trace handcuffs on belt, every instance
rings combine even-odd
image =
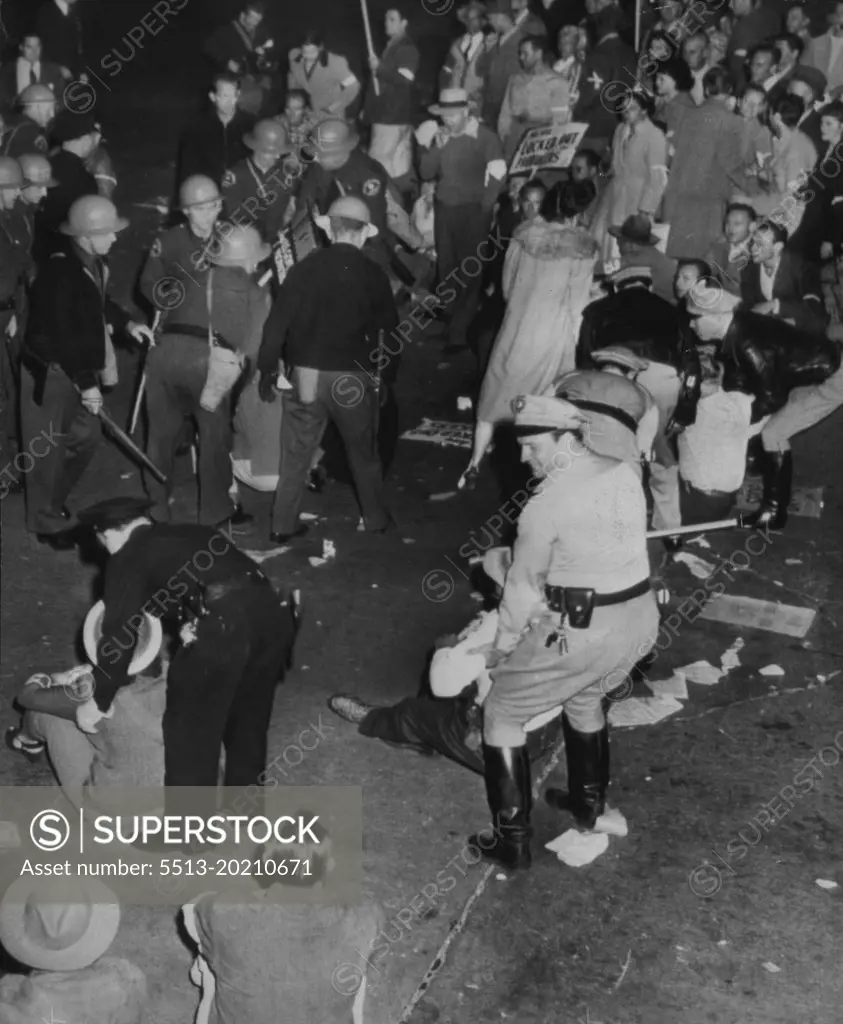
[[[207,617],[210,613],[205,600],[205,587],[200,585],[197,594],[181,601],[179,612],[179,638],[184,648],[192,646],[198,640],[198,624],[200,619]]]
[[[592,588],[576,588],[547,585],[544,590],[549,611],[560,614],[559,626],[550,633],[545,642],[545,647],[550,648],[555,644],[560,655],[567,654],[567,639],[564,631],[567,624],[574,629],[587,629],[590,625],[595,605],[596,591]]]

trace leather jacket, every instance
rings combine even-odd
[[[624,346],[643,359],[672,366],[680,377],[681,387],[673,419],[678,426],[689,426],[695,422],[701,384],[701,370],[695,337],[686,314],[645,287],[638,285],[629,285],[590,304],[584,311],[578,344],[576,364],[578,368],[594,368],[591,356],[593,352],[611,345]]]
[[[822,334],[802,331],[777,318],[739,310],[734,315],[717,357],[724,366],[723,388],[727,391],[740,391],[755,396],[752,413],[753,422],[782,408],[793,388],[821,383],[837,371],[841,364],[841,345]]]

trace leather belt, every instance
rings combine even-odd
[[[197,325],[175,322],[166,324],[161,328],[161,335],[179,335],[196,338],[207,341],[209,337],[209,331],[208,327],[202,327]],[[215,343],[219,346],[235,352],[234,346],[229,341],[217,331],[212,331],[212,336]]]
[[[651,587],[650,579],[647,578],[634,585],[623,590],[608,594],[594,594],[593,607],[603,607],[623,603],[644,595],[650,591]],[[560,612],[564,611],[564,586],[545,585],[545,596],[551,611]]]

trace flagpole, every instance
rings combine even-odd
[[[367,4],[367,0],[360,0],[367,46],[369,57],[373,59],[376,55],[374,50],[372,34]],[[376,74],[373,70],[372,75],[372,82],[374,90],[376,96],[380,96],[380,84]]]
[[[637,54],[640,47],[640,31],[641,9],[641,0],[636,0],[635,7],[635,30],[634,34],[635,44],[635,50]]]

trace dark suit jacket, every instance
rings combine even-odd
[[[841,360],[841,345],[820,332],[800,330],[776,318],[737,310],[726,334],[717,358],[724,366],[723,389],[727,391],[740,391],[755,396],[752,412],[753,422],[782,408],[793,388],[821,383],[839,369]]]
[[[572,117],[574,122],[585,122],[589,124],[588,137],[611,140],[618,123],[618,118],[613,106],[623,100],[627,90],[635,84],[634,77],[637,67],[637,59],[633,50],[617,36],[610,36],[602,41],[587,55],[580,79],[580,95]]]
[[[62,67],[68,68],[76,79],[83,70],[84,64],[82,45],[82,29],[78,4],[71,7],[66,17],[51,0],[39,9],[35,29],[41,39],[44,58]]]
[[[180,147],[178,181],[182,182],[189,176],[199,174],[208,176],[221,187],[225,173],[236,164],[249,156],[252,152],[244,145],[243,138],[254,124],[254,118],[239,109],[228,126],[224,126],[214,110],[209,109],[194,118],[182,136]]]
[[[814,144],[818,154],[824,154],[827,148],[827,143],[822,140],[821,131],[821,120],[822,116],[821,109],[812,111],[798,124],[799,130],[809,137]]]
[[[12,110],[18,95],[17,82],[17,57],[13,57],[0,70],[0,110]],[[41,61],[39,83],[46,85],[51,88],[58,102],[61,103],[65,86],[65,81],[61,74],[58,64],[46,61]]]
[[[819,266],[802,258],[799,254],[785,250],[782,255],[778,270],[773,281],[773,300],[778,300],[780,304],[778,318],[782,320],[793,320],[797,329],[823,331],[827,324],[827,317],[823,301]],[[743,309],[750,311],[756,305],[767,301],[761,289],[761,266],[751,261],[741,273],[741,296]]]
[[[81,390],[97,386],[97,375],[105,365],[106,320],[114,325],[115,330],[124,330],[129,316],[106,296],[105,289],[80,251],[68,238],[64,248],[51,256],[36,279],[33,291],[26,346],[42,363],[57,363]]]

